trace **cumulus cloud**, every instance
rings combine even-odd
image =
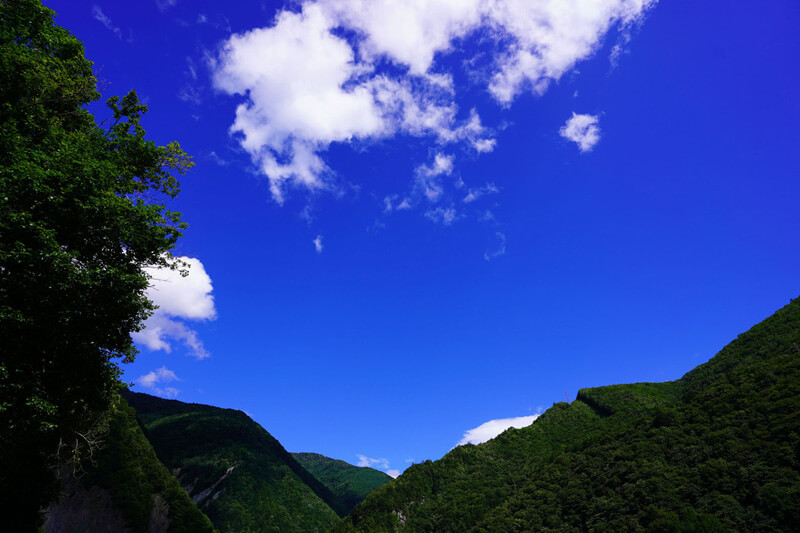
[[[560,135],[565,138],[576,143],[581,152],[591,151],[600,139],[600,129],[598,125],[599,120],[598,116],[583,114],[577,114],[573,112],[572,115],[560,129]]]
[[[313,241],[314,246],[317,253],[321,253],[323,249],[322,239],[322,235],[317,235],[315,239]]]
[[[440,59],[455,51],[464,52],[465,39],[478,33],[493,51],[481,82],[497,103],[506,107],[523,91],[542,94],[548,86],[598,49],[603,37],[614,27],[624,29],[640,22],[655,0],[306,0],[295,11],[281,10],[270,25],[230,36],[211,63],[215,85],[219,90],[242,97],[231,130],[269,181],[273,197],[281,204],[290,186],[314,190],[335,188],[334,171],[325,163],[324,154],[331,144],[374,141],[402,134],[429,140],[433,148],[456,143],[481,154],[493,150],[497,141],[482,123],[477,109],[459,110],[453,74]]]
[[[387,469],[385,473],[391,477],[393,478],[397,478],[400,474],[400,471],[397,469]]]
[[[167,386],[165,387],[162,385],[164,384],[180,380],[172,370],[162,366],[162,367],[139,377],[135,382],[140,386],[153,392],[157,395],[174,398],[179,394],[179,390],[174,387]]]
[[[537,414],[528,416],[491,420],[465,432],[458,445],[473,444],[480,444],[488,441],[511,427],[520,428],[528,426],[534,422],[540,415]]]
[[[173,340],[181,342],[189,349],[189,353],[200,360],[209,356],[196,332],[187,326],[182,320],[201,321],[216,319],[212,282],[202,263],[197,258],[179,257],[178,259],[189,265],[189,276],[182,276],[178,270],[152,267],[147,269],[150,279],[150,286],[147,291],[147,297],[159,307],[152,316],[145,322],[143,330],[132,334],[133,340],[152,350],[162,350],[171,353]]]

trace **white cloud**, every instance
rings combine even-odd
[[[478,139],[473,142],[473,147],[480,153],[491,152],[496,145],[496,139]]]
[[[603,36],[615,25],[626,27],[640,22],[648,9],[656,4],[657,0],[505,0],[493,2],[487,2],[489,17],[504,37],[511,39],[512,44],[502,52],[496,61],[496,70],[488,89],[499,102],[508,104],[527,86],[536,94],[543,94],[551,82],[557,80],[578,62],[590,56],[599,45]]]
[[[201,94],[199,90],[195,87],[189,84],[185,84],[179,91],[177,96],[182,101],[196,105],[200,105],[202,102]]]
[[[92,11],[92,16],[104,26],[111,31],[121,40],[122,38],[122,33],[119,27],[114,26],[110,18],[103,12],[99,6],[93,4]]]
[[[398,477],[400,474],[400,470],[390,468],[390,464],[388,460],[384,458],[372,458],[361,454],[357,454],[358,460],[357,466],[373,468],[385,471],[385,473],[394,478]]]
[[[431,1],[417,0],[323,0],[322,2],[342,23],[363,35],[362,53],[369,59],[385,56],[397,63],[407,66],[412,74],[421,75],[429,71],[436,53],[451,49],[453,39],[466,35],[481,22],[483,0],[435,0]]]
[[[153,392],[161,396],[170,397],[176,397],[180,391],[173,387],[164,387],[161,385],[180,380],[173,371],[168,369],[164,365],[162,367],[139,377],[136,381],[140,386]]]
[[[170,353],[172,349],[171,341],[180,341],[189,348],[191,354],[200,360],[209,356],[196,332],[187,326],[182,320],[212,320],[216,318],[216,312],[211,281],[201,262],[197,258],[179,257],[178,259],[189,265],[189,275],[184,277],[176,270],[153,267],[146,269],[151,277],[150,286],[146,292],[147,296],[158,308],[152,316],[145,321],[143,330],[132,334],[133,340],[152,350],[163,350]]]
[[[470,188],[467,194],[463,200],[466,203],[470,203],[478,199],[483,196],[491,194],[495,194],[499,192],[499,188],[493,183],[486,183],[484,186],[475,188]]]
[[[537,414],[528,416],[491,420],[465,432],[458,445],[470,444],[480,444],[488,441],[511,427],[520,428],[528,426],[534,422],[540,415]]]
[[[357,466],[361,467],[365,467],[387,469],[389,468],[389,463],[387,459],[383,458],[372,458],[361,454],[357,454],[358,460]]]
[[[178,4],[178,0],[156,0],[156,4],[158,8],[161,12],[165,12],[168,9]]]
[[[410,209],[412,206],[411,199],[407,197],[400,198],[400,196],[396,194],[392,194],[385,197],[383,202],[384,206],[384,212],[388,213],[394,211],[398,211]]]
[[[451,175],[453,168],[453,156],[437,153],[431,165],[420,165],[416,170],[416,186],[429,201],[435,202],[440,198],[444,191],[440,176],[445,175]]]
[[[269,181],[273,197],[281,204],[289,187],[319,190],[335,188],[334,174],[323,157],[330,144],[373,141],[403,134],[425,139],[438,150],[444,144],[461,143],[481,153],[493,150],[497,142],[482,124],[477,109],[470,110],[468,118],[460,119],[453,73],[447,71],[439,59],[460,48],[467,37],[478,33],[494,50],[481,83],[500,105],[508,105],[525,89],[539,95],[582,60],[593,54],[611,28],[625,29],[639,23],[657,0],[306,0],[296,11],[280,10],[271,25],[229,37],[211,63],[216,88],[242,97],[231,130]]]
[[[315,239],[313,241],[314,246],[317,253],[321,253],[323,249],[322,239],[322,235],[317,235]]]
[[[454,208],[450,207],[445,208],[441,207],[437,207],[437,208],[426,211],[424,216],[435,222],[448,226],[460,218],[457,212]]]
[[[215,319],[216,315],[211,279],[199,259],[187,257],[176,258],[188,264],[188,276],[182,276],[179,270],[151,267],[146,270],[151,277],[151,284],[146,295],[159,307],[159,311],[170,316],[197,320],[202,319]]]
[[[229,161],[226,160],[220,157],[215,151],[211,151],[208,155],[207,158],[209,159],[218,165],[224,167],[229,165]]]
[[[561,127],[560,132],[561,136],[577,144],[581,152],[591,151],[600,139],[600,129],[598,125],[599,120],[598,116],[583,114],[577,114],[573,112],[572,116],[566,121],[565,125]]]
[[[151,317],[147,319],[143,330],[132,334],[134,341],[142,344],[151,350],[163,350],[170,354],[173,348],[169,340],[182,342],[190,351],[192,355],[198,359],[204,359],[210,355],[205,348],[196,331],[190,328],[180,321],[169,317],[156,311]]]

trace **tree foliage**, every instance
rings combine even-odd
[[[135,92],[108,99],[109,120],[99,125],[86,106],[100,98],[91,62],[85,58],[82,43],[53,21],[54,13],[35,0],[1,0],[0,5],[0,259],[0,491],[7,507],[30,518],[54,494],[53,460],[81,453],[102,425],[118,383],[118,361],[131,361],[136,352],[129,333],[138,329],[153,307],[143,294],[149,282],[142,266],[173,264],[168,253],[185,227],[178,213],[168,210],[166,202],[180,191],[176,176],[191,167],[191,161],[176,142],[162,147],[147,139],[140,121],[148,108],[140,103]]]

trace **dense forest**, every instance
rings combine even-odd
[[[509,430],[485,444],[460,446],[438,461],[414,465],[393,482],[374,491],[334,531],[778,531],[800,530],[800,298],[796,300],[733,341],[711,360],[674,382],[621,385],[581,390],[575,402],[556,404],[529,427]]]
[[[344,461],[334,459],[315,453],[292,453],[293,457],[310,473],[327,487],[335,495],[343,500],[347,514],[370,493],[377,488],[392,480],[389,475],[372,468],[354,466]]]

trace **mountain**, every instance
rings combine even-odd
[[[280,532],[299,531],[307,532],[326,531],[345,514],[346,505],[305,469],[265,430],[241,411],[163,399],[139,393],[125,392],[125,397],[135,410],[158,457],[175,475],[194,501],[220,531]]]
[[[330,491],[344,502],[347,514],[370,493],[392,479],[389,475],[368,467],[359,467],[340,460],[334,459],[315,453],[293,453],[292,456],[310,473],[327,487]]]
[[[213,528],[208,518],[201,512],[165,466],[161,464],[138,424],[134,412],[123,399],[117,398],[108,423],[108,430],[102,437],[101,448],[78,469],[66,465],[60,472],[62,495],[58,502],[53,502],[47,509],[44,530],[49,533],[83,531],[116,533],[161,531],[193,533],[212,532]]]
[[[485,444],[459,446],[438,461],[414,465],[401,476],[370,494],[334,531],[461,531],[800,531],[800,298],[734,340],[712,359],[674,382],[620,385],[580,390],[575,402],[556,404],[526,429],[510,429]]]

